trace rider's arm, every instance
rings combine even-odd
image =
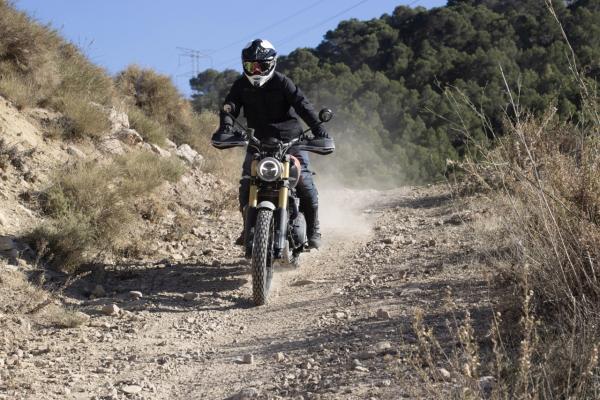
[[[241,85],[236,81],[232,86],[230,90],[225,99],[224,107],[229,105],[229,112],[235,119],[239,116],[242,105],[241,96]],[[221,110],[220,115],[220,128],[225,129],[226,127],[233,128],[234,122],[231,116],[227,113]]]
[[[297,113],[309,127],[312,127],[312,133],[317,137],[327,137],[327,133],[323,126],[321,125],[317,115],[312,105],[308,100],[300,89],[288,78],[284,77],[282,85],[283,85],[283,91],[287,101],[289,102]]]

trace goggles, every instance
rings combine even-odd
[[[273,60],[269,60],[267,61],[243,61],[243,67],[244,71],[249,75],[266,75],[271,69],[275,61]]]

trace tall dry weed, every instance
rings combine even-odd
[[[495,367],[490,370],[497,382],[491,398],[508,399],[600,399],[600,371],[598,367],[598,347],[600,340],[600,172],[600,99],[597,92],[597,84],[580,72],[573,49],[567,56],[575,81],[580,87],[580,109],[575,120],[559,120],[554,108],[541,115],[532,115],[521,109],[517,95],[505,80],[508,105],[506,112],[504,135],[496,138],[493,148],[484,143],[472,151],[478,158],[468,158],[460,165],[469,190],[482,190],[495,199],[501,220],[496,234],[509,249],[493,256],[499,267],[502,277],[512,283],[516,298],[505,298],[502,309],[521,302],[519,324],[510,319],[501,322],[501,314],[494,314],[494,328],[490,335],[494,356],[490,358]],[[459,91],[449,95],[455,104],[478,111]],[[550,1],[546,0],[549,13],[560,23]],[[484,125],[489,130],[486,116],[479,114]],[[489,246],[499,243],[496,238]],[[563,35],[568,44],[568,39],[563,29]]]

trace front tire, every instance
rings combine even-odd
[[[254,233],[252,252],[252,276],[253,298],[254,302],[257,306],[264,305],[267,301],[273,274],[273,234],[274,230],[273,211],[266,209],[259,209],[257,215]]]

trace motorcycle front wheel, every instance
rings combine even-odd
[[[258,212],[254,232],[254,236],[252,252],[252,278],[253,298],[255,305],[264,305],[267,301],[273,274],[273,234],[274,230],[273,211],[266,209],[260,209]]]

